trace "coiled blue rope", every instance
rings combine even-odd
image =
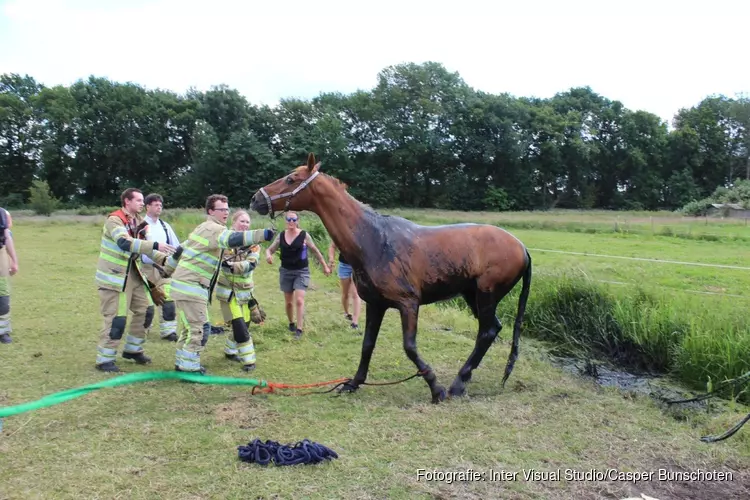
[[[244,446],[238,446],[238,454],[241,461],[267,466],[272,460],[278,466],[304,464],[312,464],[321,462],[325,460],[331,460],[338,457],[337,453],[325,446],[305,439],[297,443],[292,447],[268,440],[264,443],[257,438]]]

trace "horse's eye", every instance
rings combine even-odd
[[[286,179],[286,183],[289,184],[293,184],[294,182],[293,178],[291,177],[287,177]]]

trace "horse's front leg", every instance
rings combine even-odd
[[[366,303],[366,318],[365,329],[359,366],[355,376],[351,381],[345,383],[339,390],[339,392],[354,392],[366,379],[370,361],[378,336],[384,316],[387,308],[379,304]]]
[[[431,391],[433,404],[444,400],[446,396],[445,388],[437,383],[437,378],[432,369],[424,360],[419,357],[416,345],[416,338],[418,321],[419,303],[410,303],[403,305],[399,308],[402,322],[403,342],[404,349],[409,359],[416,364],[418,370],[423,372],[423,376]]]

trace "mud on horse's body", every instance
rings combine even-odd
[[[531,257],[523,244],[509,233],[495,226],[476,224],[456,224],[440,226],[421,226],[403,218],[378,214],[349,195],[344,184],[320,172],[320,165],[310,153],[307,165],[299,166],[289,174],[262,188],[252,196],[251,208],[260,214],[274,216],[275,212],[288,209],[312,211],[320,217],[330,236],[353,269],[354,280],[360,296],[366,303],[366,322],[360,362],[356,375],[341,390],[352,391],[365,381],[371,357],[385,312],[389,308],[396,308],[401,316],[404,350],[423,375],[431,391],[433,403],[445,399],[445,389],[439,384],[433,371],[417,352],[416,340],[419,306],[462,295],[480,324],[474,349],[449,388],[451,396],[462,395],[474,369],[478,367],[486,352],[503,327],[495,312],[498,304],[522,278],[523,282],[514,327],[512,344],[502,384],[506,382],[517,358],[521,324],[529,292],[531,277]]]

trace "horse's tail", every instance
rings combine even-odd
[[[504,376],[502,380],[502,386],[504,387],[505,383],[512,371],[518,355],[519,342],[521,330],[521,326],[530,289],[530,285],[532,273],[532,259],[527,249],[526,254],[527,265],[523,275],[522,289],[520,294],[517,313],[514,326],[511,350],[507,363]]]

